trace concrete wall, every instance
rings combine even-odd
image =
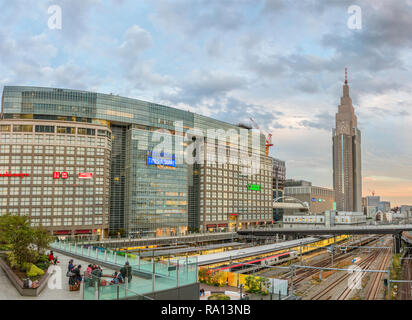
[[[49,278],[50,278],[51,274],[47,272],[45,273],[43,277],[39,280],[40,284],[38,288],[25,288],[24,289],[22,280],[18,277],[17,276],[7,264],[7,263],[0,258],[0,266],[4,271],[11,282],[15,287],[18,292],[23,296],[37,296],[42,292],[46,285]]]

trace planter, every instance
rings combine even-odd
[[[46,272],[39,281],[39,287],[35,288],[24,288],[23,283],[23,281],[19,278],[2,258],[0,258],[0,266],[4,271],[9,279],[15,287],[19,293],[23,296],[38,296],[43,290],[47,284],[48,279],[51,275],[50,273]]]

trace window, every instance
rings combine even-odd
[[[13,125],[13,132],[33,132],[33,125]]]
[[[0,132],[11,132],[11,126],[9,125],[0,125]]]
[[[36,125],[35,128],[35,132],[52,133],[56,132],[55,131],[55,127],[53,126],[48,126]]]
[[[66,134],[75,134],[75,128],[73,127],[59,127],[58,125],[57,129],[57,133]]]

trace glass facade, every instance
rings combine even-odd
[[[186,111],[139,100],[111,95],[72,90],[51,88],[6,86],[3,91],[2,104],[2,121],[9,119],[24,119],[31,120],[37,132],[48,132],[52,129],[44,125],[40,127],[35,123],[41,120],[50,120],[63,123],[53,130],[67,134],[73,134],[68,122],[105,126],[110,129],[111,156],[110,154],[110,231],[117,232],[122,228],[129,234],[169,235],[185,233],[189,230],[209,229],[207,220],[216,221],[214,229],[219,225],[223,228],[229,228],[231,212],[242,213],[242,221],[251,224],[272,221],[272,179],[273,173],[271,159],[265,156],[264,135],[259,135],[259,144],[252,144],[252,134],[247,132],[245,143],[240,143],[237,164],[231,167],[225,167],[214,176],[206,173],[211,168],[204,163],[209,159],[210,151],[228,153],[233,141],[223,143],[225,147],[202,147],[194,151],[197,157],[204,156],[203,160],[193,164],[177,160],[182,157],[190,144],[201,141],[206,143],[213,142],[203,137],[195,130],[201,130],[205,136],[208,130],[222,130],[235,132],[236,139],[242,141],[238,126],[223,122]],[[153,162],[152,155],[159,143],[170,138],[171,143],[163,152],[170,155],[169,165]],[[258,184],[262,186],[261,192],[248,189],[247,184]],[[93,133],[84,128],[76,130],[76,135],[81,136]],[[168,130],[158,139],[154,138],[159,129]],[[255,162],[261,167],[255,175],[252,171]],[[0,125],[0,132],[10,130],[6,125]],[[19,132],[23,134],[29,127],[21,127]],[[240,163],[243,155],[248,163]],[[208,188],[213,188],[216,196],[209,192]],[[96,129],[95,135],[99,136],[101,130]],[[210,217],[205,213],[212,210]],[[242,173],[248,177],[239,178]]]

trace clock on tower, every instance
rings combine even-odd
[[[340,120],[337,124],[337,128],[338,134],[350,134],[349,130],[350,128],[348,121],[342,120]]]

